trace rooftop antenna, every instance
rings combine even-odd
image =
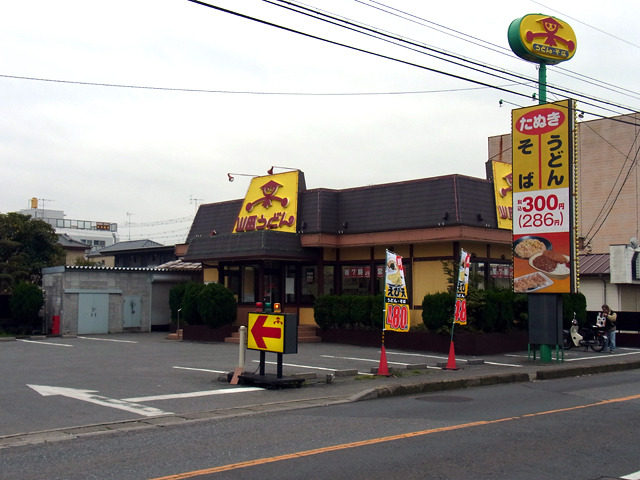
[[[193,195],[190,195],[190,204],[195,204],[195,209],[197,213],[198,207],[198,202],[201,202],[205,199],[199,198],[193,198]]]
[[[44,199],[38,199],[42,207],[42,219],[46,218],[45,217],[45,203],[47,202],[51,202],[55,201],[50,199],[46,199],[42,198]],[[37,218],[37,208],[34,213],[35,213],[35,217]]]
[[[128,240],[131,240],[131,223],[130,219],[133,214],[133,212],[126,212],[127,217],[128,233]]]

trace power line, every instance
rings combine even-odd
[[[615,39],[637,48],[640,48],[640,46],[633,43],[603,30],[581,21],[574,17],[568,15],[545,5],[535,0],[529,0],[547,9],[558,13],[564,17],[568,18],[576,22],[586,26]]]
[[[533,79],[516,73],[467,58],[394,34],[383,31],[343,17],[339,17],[334,14],[306,6],[297,2],[285,0],[262,0],[268,3],[343,28],[350,30],[415,51],[414,47],[421,48],[419,52],[450,63],[498,78],[506,80],[503,76],[491,72],[499,72],[527,82],[538,82]],[[636,112],[635,108],[628,107],[556,86],[547,85],[547,89],[552,88],[558,91],[626,110]],[[602,107],[583,100],[583,103],[620,115],[621,112]],[[462,60],[470,65],[464,65],[451,59]],[[478,67],[484,68],[491,71],[483,71]],[[426,50],[433,53],[427,53],[421,50]],[[401,45],[395,42],[399,42],[406,45]],[[287,27],[278,26],[286,29]],[[290,30],[299,33],[298,31]]]
[[[510,49],[467,34],[451,28],[395,8],[389,6],[374,0],[369,0],[370,3],[380,5],[389,10],[387,10],[368,4],[361,0],[353,0],[356,2],[379,10],[389,14],[426,27],[472,44],[506,56],[513,57],[513,54]],[[577,73],[562,66],[556,65],[555,69],[561,74],[569,77],[600,88],[612,89],[616,89],[618,93],[635,99],[639,99],[637,92],[596,79],[587,75]],[[594,27],[590,27],[600,31],[626,43],[631,43]]]
[[[124,226],[133,227],[144,227],[164,225],[176,223],[185,223],[193,220],[193,216],[189,216],[187,217],[183,217],[174,219],[162,220],[154,222],[140,223],[126,222]]]

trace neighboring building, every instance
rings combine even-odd
[[[35,208],[20,210],[20,214],[30,215],[32,218],[42,220],[52,225],[58,235],[65,235],[74,240],[88,245],[93,249],[103,248],[118,242],[117,227],[116,223],[93,221],[65,219],[64,211],[44,209],[37,209],[37,200],[33,198],[32,203]]]
[[[55,334],[94,334],[132,332],[147,332],[153,330],[168,330],[170,322],[169,293],[170,289],[177,284],[189,281],[202,281],[201,269],[193,265],[178,265],[167,268],[119,268],[64,266],[43,269],[42,287],[45,292],[45,315],[48,330]]]
[[[112,266],[117,267],[140,268],[145,267],[152,268],[178,259],[175,253],[175,246],[171,245],[165,246],[151,240],[145,239],[120,242],[114,244],[97,250],[90,255],[90,258],[94,260],[101,258],[108,262]]]
[[[386,251],[391,250],[403,257],[413,324],[421,322],[421,305],[425,294],[447,290],[447,278],[443,269],[443,261],[459,261],[461,248],[472,254],[472,271],[481,274],[486,283],[509,287],[512,244],[511,231],[497,228],[494,188],[492,181],[459,175],[455,175],[341,190],[323,189],[306,190],[302,171],[255,178],[245,199],[200,205],[190,231],[184,260],[202,262],[204,280],[221,282],[233,291],[239,303],[239,318],[241,322],[257,301],[280,302],[286,312],[299,313],[300,323],[313,324],[313,300],[322,294],[377,294],[383,291]]]
[[[65,265],[75,265],[77,260],[85,260],[86,256],[90,249],[90,247],[86,244],[73,239],[65,234],[58,234],[58,242],[66,253]]]

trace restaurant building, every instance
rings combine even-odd
[[[204,282],[219,282],[231,289],[237,298],[239,323],[243,323],[258,301],[282,304],[284,312],[299,314],[300,324],[314,324],[313,303],[317,296],[329,294],[369,295],[383,292],[386,251],[390,250],[403,257],[413,325],[420,322],[424,294],[447,291],[447,279],[442,262],[459,261],[461,248],[472,255],[472,272],[480,274],[485,285],[511,286],[512,230],[499,227],[493,181],[456,174],[431,178],[339,190],[324,188],[306,189],[304,172],[294,171],[253,178],[245,199],[200,205],[183,250],[185,262],[202,262]]]

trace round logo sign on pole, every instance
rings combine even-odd
[[[553,65],[571,59],[576,51],[577,45],[576,36],[572,28],[566,23],[554,17],[541,14],[529,14],[511,22],[508,31],[508,41],[513,52],[520,57],[531,62],[547,65]]]

